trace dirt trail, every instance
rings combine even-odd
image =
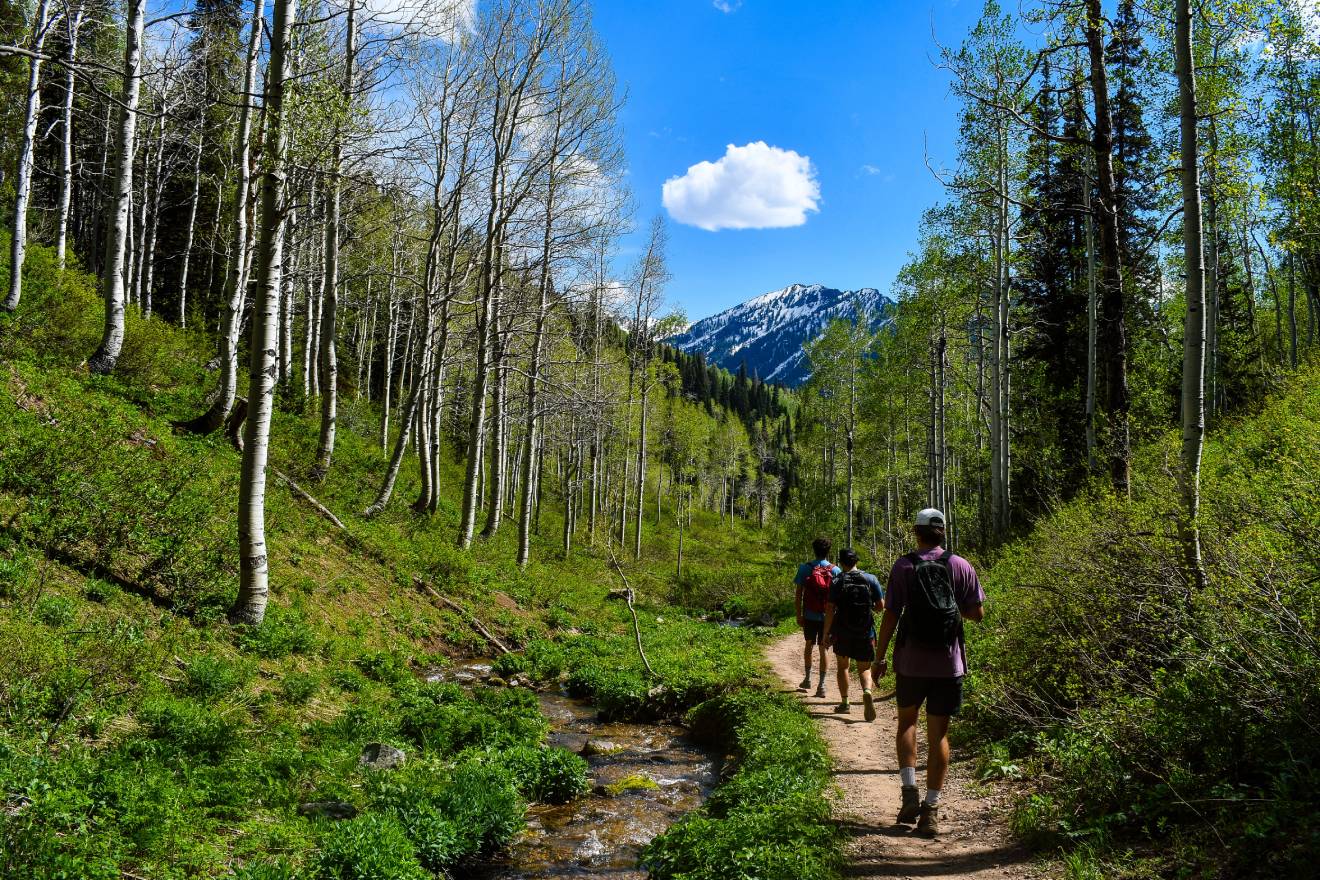
[[[935,877],[1001,880],[1050,876],[1048,870],[1033,861],[1029,853],[1013,843],[995,812],[1000,803],[994,796],[978,796],[968,790],[970,767],[956,754],[942,796],[941,835],[933,840],[917,837],[908,827],[895,824],[900,788],[894,748],[896,721],[891,675],[876,689],[878,718],[872,724],[864,721],[860,704],[848,716],[831,712],[839,699],[832,660],[827,682],[827,696],[824,700],[795,690],[802,677],[802,637],[796,634],[772,644],[766,653],[778,678],[803,701],[828,744],[835,766],[835,782],[842,792],[842,802],[836,812],[850,837],[844,877],[926,878]],[[919,737],[918,779],[924,792],[925,741],[923,729]],[[860,687],[854,678],[849,692],[852,699],[860,702]]]

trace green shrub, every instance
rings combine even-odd
[[[395,814],[412,844],[417,857],[424,868],[437,873],[445,872],[465,856],[463,837],[453,820],[441,815],[438,809],[429,803],[412,803]]]
[[[244,685],[249,676],[248,670],[233,662],[220,656],[202,654],[188,661],[184,669],[184,679],[179,689],[184,694],[205,701],[213,701],[229,694]]]
[[[26,555],[17,555],[13,557],[0,556],[0,599],[10,599],[19,597],[26,588],[31,574],[31,565]]]
[[[522,746],[503,753],[499,759],[509,771],[522,795],[532,801],[550,804],[566,803],[588,792],[591,786],[588,764],[583,758],[564,749],[555,747],[545,748]]]
[[[319,687],[319,679],[315,675],[303,673],[293,672],[285,675],[281,681],[280,689],[283,696],[290,704],[299,705],[306,703],[317,691]]]
[[[493,748],[539,743],[547,729],[534,694],[524,689],[479,689],[470,696],[456,685],[424,683],[400,698],[400,732],[419,746],[433,752],[452,753],[468,748]]]
[[[478,762],[470,762],[459,766],[437,799],[437,806],[442,814],[451,820],[460,831],[463,854],[473,856],[493,852],[508,845],[523,827],[525,806],[508,771],[494,765]]]
[[[700,741],[735,743],[735,773],[715,791],[705,807],[685,817],[646,847],[641,861],[652,877],[662,880],[719,880],[730,875],[763,878],[827,878],[835,876],[839,853],[839,831],[832,823],[826,791],[831,767],[822,741],[800,706],[790,698],[753,688],[712,699],[693,708],[687,715],[693,735]]]
[[[427,880],[428,876],[419,862],[411,841],[403,828],[395,818],[381,814],[369,813],[353,819],[333,824],[323,839],[317,863],[317,877],[327,880]]]
[[[260,626],[239,626],[238,644],[244,650],[267,659],[277,659],[293,654],[301,654],[310,651],[314,643],[314,635],[300,611],[272,605],[268,610],[265,618]]]
[[[407,658],[396,652],[386,651],[373,651],[364,654],[355,661],[356,665],[369,679],[389,684],[396,684],[411,678],[408,668]]]
[[[56,628],[66,627],[73,622],[76,615],[76,608],[71,599],[57,595],[48,595],[40,598],[34,608],[34,614],[39,620],[49,626]]]
[[[238,725],[216,708],[199,704],[190,700],[170,698],[157,698],[143,703],[138,717],[148,729],[151,737],[188,755],[214,759],[223,755],[234,746]]]
[[[531,662],[524,654],[516,653],[506,653],[496,658],[492,665],[492,670],[495,674],[508,679],[513,675],[529,672],[531,668]]]

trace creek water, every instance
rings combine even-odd
[[[527,828],[502,856],[481,873],[482,880],[535,880],[570,877],[580,880],[641,880],[647,875],[637,864],[642,848],[684,814],[700,806],[718,781],[718,759],[686,738],[683,729],[673,724],[602,722],[591,704],[554,692],[537,693],[540,706],[551,727],[548,743],[586,756],[593,782],[593,792],[562,806],[534,805],[528,809]],[[475,684],[490,675],[490,665],[477,662],[435,671],[430,678]]]

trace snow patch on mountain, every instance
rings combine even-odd
[[[878,328],[890,319],[893,301],[872,287],[848,292],[819,285],[792,284],[784,288],[763,294],[718,314],[693,323],[684,332],[669,338],[669,343],[688,353],[702,352],[708,362],[735,372],[744,363],[749,375],[756,374],[763,380],[791,386],[800,385],[810,375],[804,346],[819,337],[832,319],[839,317],[851,318],[863,313],[869,315],[873,326]]]

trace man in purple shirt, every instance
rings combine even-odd
[[[945,550],[945,517],[938,509],[928,508],[918,512],[914,527],[918,549],[897,559],[889,576],[886,607],[878,638],[878,651],[872,674],[878,679],[888,673],[886,657],[891,640],[898,633],[893,654],[898,714],[897,749],[902,789],[902,805],[896,821],[905,824],[917,821],[917,832],[932,836],[938,832],[940,793],[947,773],[950,755],[947,734],[951,717],[959,711],[967,662],[961,620],[982,621],[985,597],[975,571],[967,561]],[[916,727],[922,702],[926,704],[929,753],[926,797],[919,800],[916,782]]]

